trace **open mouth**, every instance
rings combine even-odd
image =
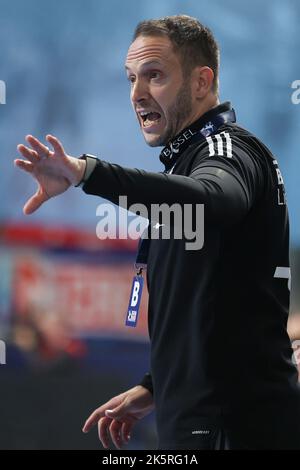
[[[140,114],[142,121],[142,125],[145,129],[146,128],[158,123],[161,118],[161,114],[157,112],[140,112]]]

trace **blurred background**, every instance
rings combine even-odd
[[[84,436],[81,431],[82,423],[94,408],[137,383],[148,369],[149,351],[147,328],[147,293],[144,292],[138,329],[133,331],[124,325],[137,242],[129,240],[99,240],[96,236],[96,209],[101,199],[86,195],[79,189],[73,189],[46,204],[35,214],[29,217],[22,214],[23,204],[35,190],[35,184],[30,177],[13,167],[17,143],[24,143],[24,136],[29,133],[43,140],[49,132],[60,138],[69,154],[91,153],[111,162],[153,171],[162,171],[158,150],[147,147],[139,131],[129,100],[129,89],[124,70],[124,62],[135,26],[140,20],[182,13],[194,16],[212,29],[221,47],[221,101],[231,100],[236,110],[239,123],[258,135],[271,149],[278,159],[286,185],[291,223],[292,294],[290,332],[292,339],[300,339],[300,248],[299,185],[300,163],[299,152],[300,106],[292,103],[292,83],[300,78],[300,4],[298,0],[253,0],[249,2],[234,0],[145,0],[51,0],[0,0],[0,79],[6,83],[6,104],[0,104],[0,339],[6,343],[6,364],[0,365],[0,449],[100,449],[96,431]],[[128,449],[156,449],[156,434],[153,415],[139,423]]]

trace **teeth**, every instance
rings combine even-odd
[[[144,128],[145,127],[147,127],[151,125],[155,122],[158,121],[161,116],[155,111],[140,111],[138,113],[142,119]],[[158,114],[159,117],[157,119],[153,119],[149,120],[149,116],[153,114]]]
[[[138,113],[142,116],[143,116],[147,115],[153,112],[153,113],[157,111],[142,111]]]

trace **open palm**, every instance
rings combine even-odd
[[[21,144],[17,147],[21,155],[27,160],[19,159],[15,159],[15,165],[25,171],[29,173],[35,178],[38,183],[38,188],[36,192],[26,203],[23,210],[25,214],[30,214],[37,210],[43,203],[49,199],[66,191],[72,184],[77,184],[79,177],[79,173],[82,173],[82,166],[80,169],[78,159],[67,155],[61,143],[56,137],[49,135],[45,138],[52,146],[54,151],[50,151],[48,147],[43,144],[33,136],[30,135],[26,137],[26,141],[30,144],[31,148]]]

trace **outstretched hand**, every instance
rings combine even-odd
[[[36,192],[26,203],[23,209],[24,214],[28,215],[34,212],[47,200],[64,192],[72,185],[78,184],[82,177],[85,169],[86,162],[70,156],[66,154],[62,144],[57,138],[51,135],[47,135],[46,140],[53,146],[53,151],[33,136],[29,135],[25,137],[30,147],[21,144],[17,146],[18,150],[25,159],[16,159],[14,162],[16,166],[29,173],[35,178],[38,184],[38,188]]]

